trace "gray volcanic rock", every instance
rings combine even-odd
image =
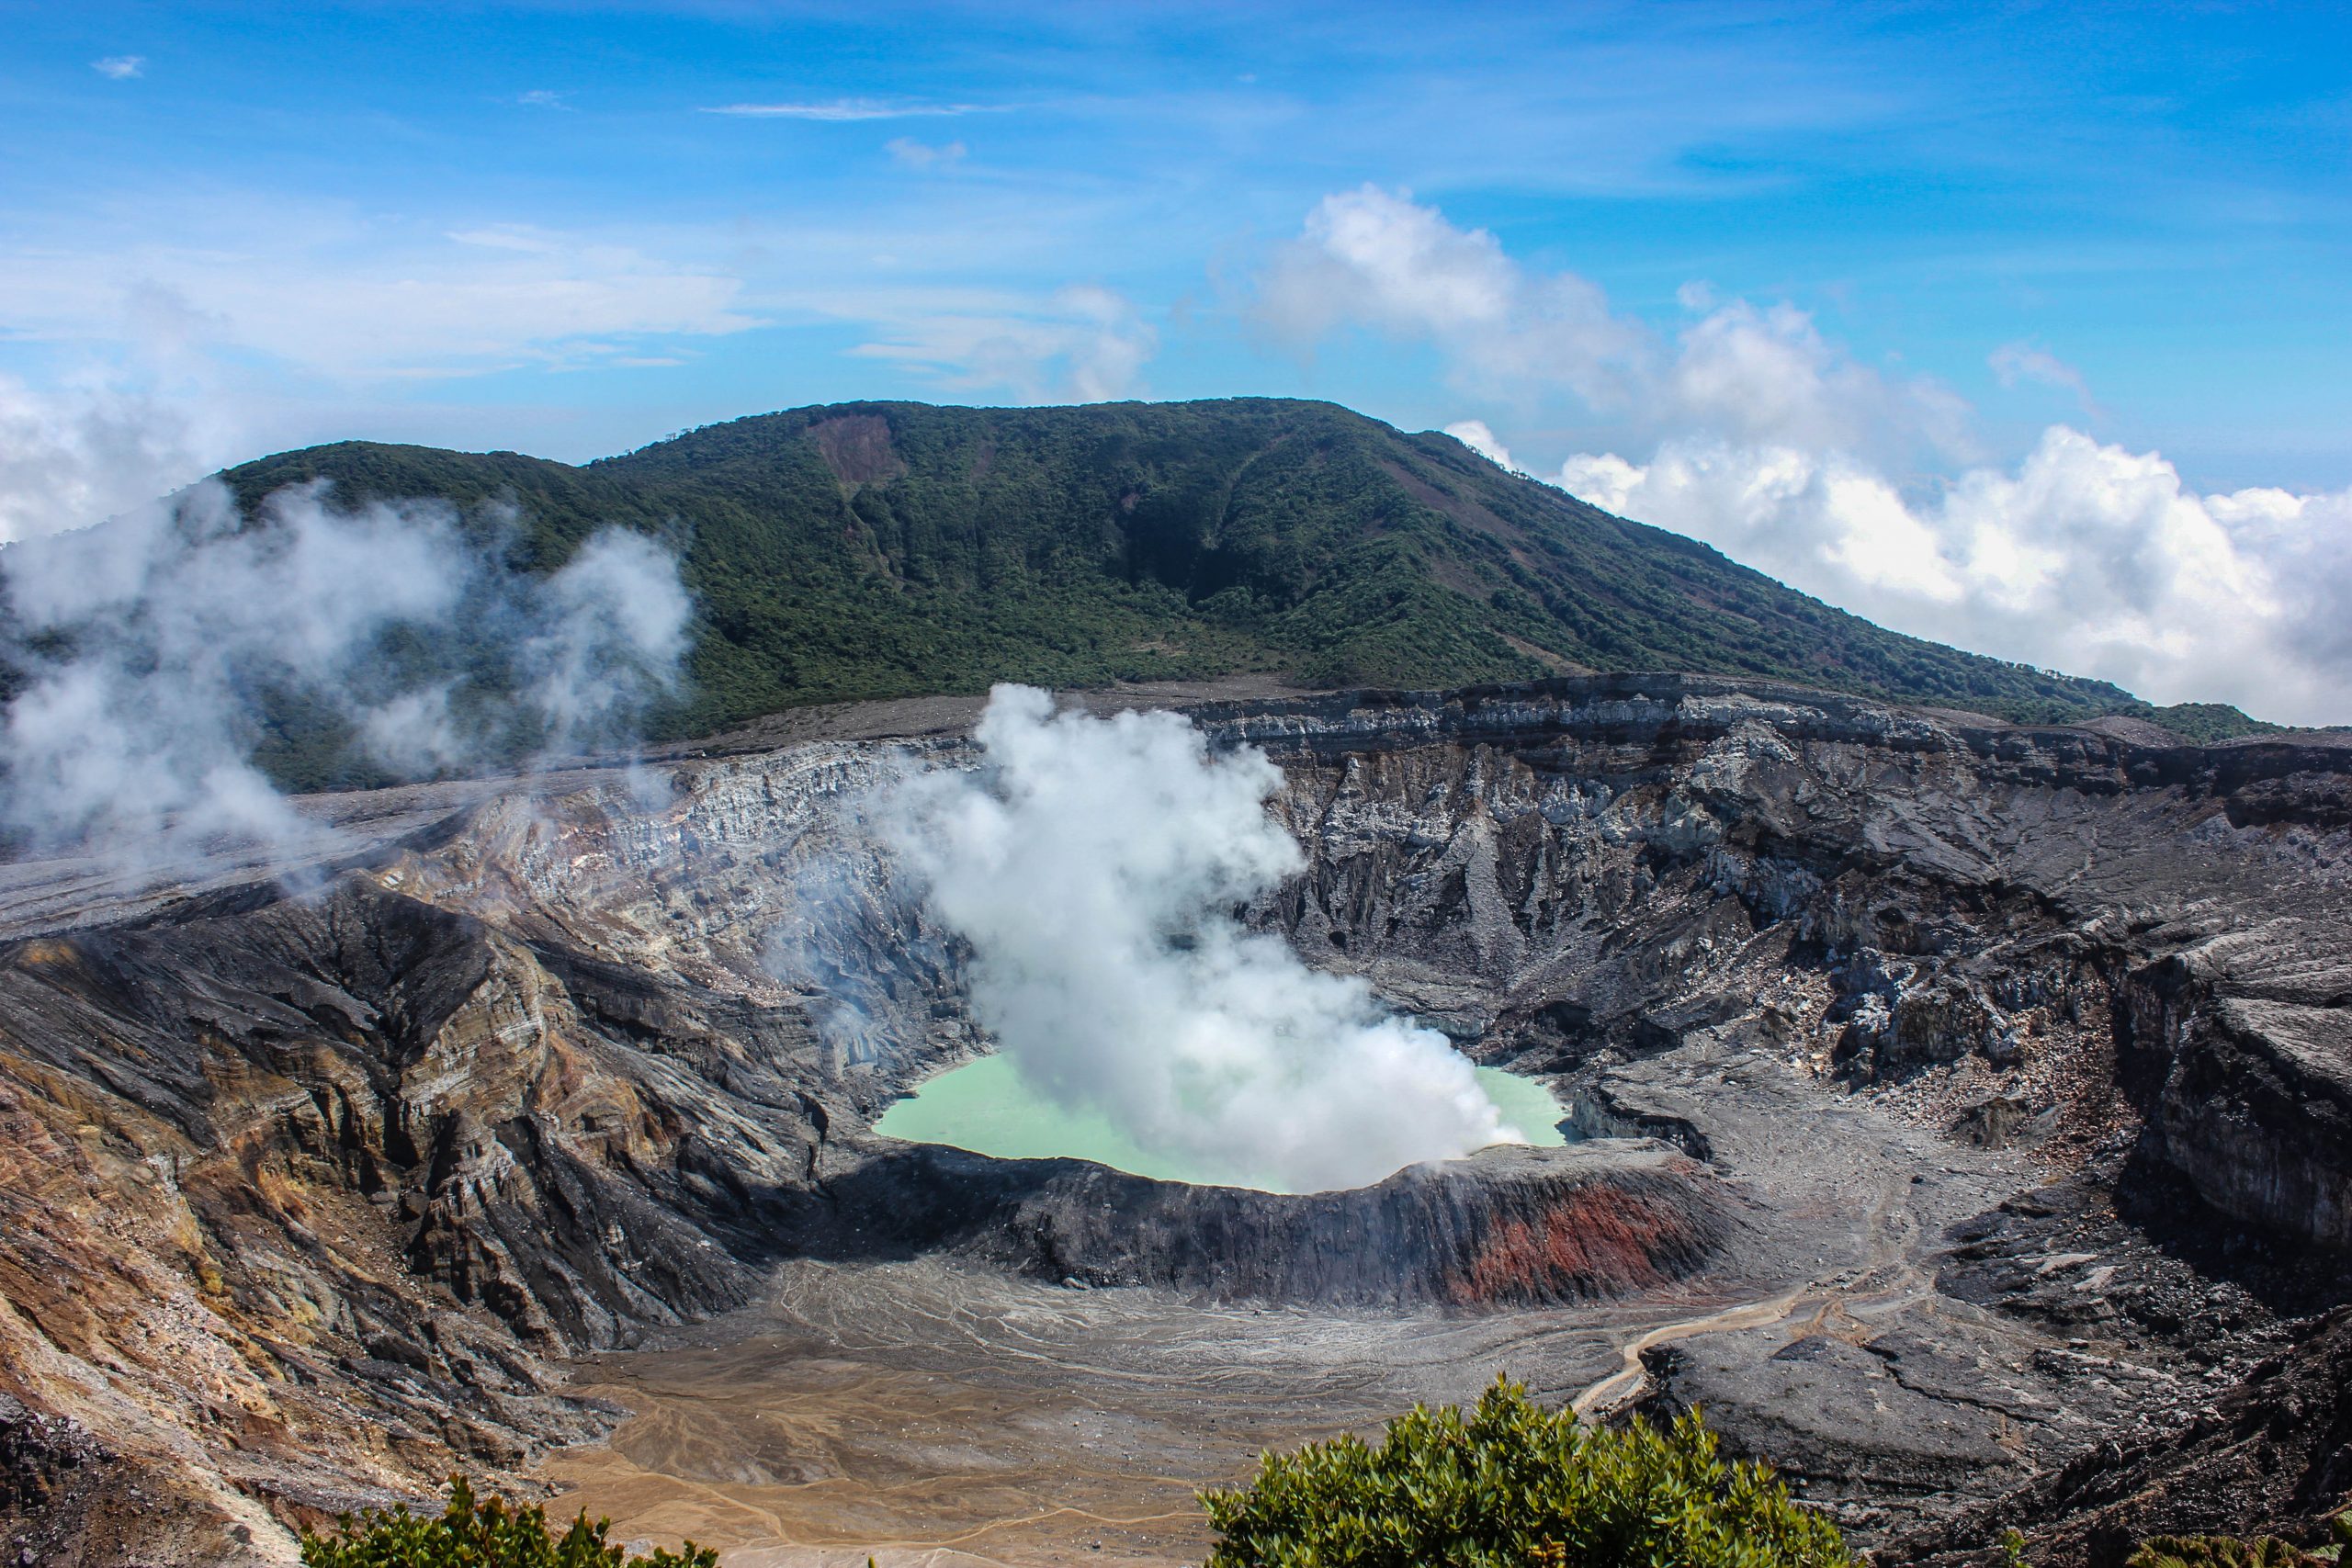
[[[1160,1183],[1088,1166],[1030,1193],[965,1244],[966,1254],[1092,1285],[1152,1285],[1216,1301],[1486,1310],[1600,1299],[1659,1286],[1696,1272],[1737,1233],[1736,1203],[1703,1167],[1656,1145],[1589,1144],[1559,1148],[1495,1147],[1462,1162],[1411,1168],[1370,1189],[1294,1196]]]
[[[2274,1534],[2312,1549],[2327,1544],[2326,1521],[2352,1493],[2352,1314],[2338,1312],[2308,1325],[2284,1353],[2264,1360],[2222,1399],[2156,1438],[2138,1442],[2103,1444],[1998,1504],[1905,1539],[1886,1554],[1891,1561],[1938,1564],[1998,1561],[1997,1537],[2020,1522],[2036,1525],[2034,1562],[2054,1568],[2120,1568],[2138,1541],[2158,1534],[2202,1534],[2223,1528],[2238,1535]]]
[[[2229,1217],[2346,1248],[2352,1102],[2352,847],[2346,803],[2352,749],[2285,742],[2147,749],[2095,732],[1974,724],[1804,690],[1694,677],[1627,675],[1383,699],[1307,699],[1223,716],[1223,732],[1266,746],[1292,770],[1291,822],[1314,850],[1312,871],[1265,918],[1401,997],[1430,1002],[1493,1055],[1512,1042],[1559,1063],[1604,1048],[1640,1054],[1692,1027],[1749,1014],[1772,976],[1827,983],[1828,1007],[1760,1021],[1863,1083],[1900,1082],[1950,1063],[2023,1071],[2022,1082],[2083,1051],[2119,1053],[2088,1092],[2119,1085],[2150,1130],[2143,1153]],[[2048,1092],[2018,1102],[2031,1112],[2056,1107]]]
[[[2352,967],[2336,931],[2283,918],[2251,930],[2231,930],[2197,939],[2130,972],[2122,990],[2129,1032],[2121,1066],[2149,1118],[2148,1155],[2189,1180],[2202,1198],[2227,1214],[2339,1250],[2352,1247]]]
[[[2169,1235],[2245,1233],[2321,1257],[2352,1245],[2352,751],[2308,743],[2143,746],[2085,729],[2022,729],[1794,688],[1679,676],[1611,676],[1442,694],[1365,694],[1194,705],[1220,742],[1264,745],[1286,769],[1276,809],[1309,852],[1302,875],[1250,910],[1316,964],[1361,975],[1486,1061],[1551,1077],[1593,1143],[1492,1153],[1351,1193],[1278,1198],[1170,1187],[1070,1162],[1001,1162],[878,1140],[867,1129],[895,1094],[986,1047],[962,1005],[957,946],[904,898],[856,804],[899,763],[875,743],[811,743],[664,764],[660,799],[616,772],[313,807],[345,825],[299,893],[261,863],[195,868],[179,889],[123,886],[83,862],[7,867],[0,953],[0,1390],[149,1480],[150,1562],[285,1559],[283,1521],[412,1494],[458,1465],[517,1484],[532,1458],[605,1429],[615,1415],[565,1393],[550,1361],[752,1299],[770,1265],[941,1253],[969,1265],[1219,1298],[1463,1313],[1720,1283],[1802,1280],[1808,1236],[1875,1220],[1817,1195],[1774,1206],[1797,1156],[1708,1119],[1708,1096],[1777,1078],[1917,1130],[1891,1155],[1939,1180],[1937,1146],[2011,1149],[2019,1181],[2079,1171],[2086,1205],[2112,1198]],[[1693,1338],[1647,1371],[1651,1400],[1696,1399],[1862,1508],[1872,1486],[1931,1513],[2062,1466],[2097,1422],[2140,1419],[2185,1354],[2153,1318],[2185,1322],[2221,1287],[2141,1241],[1998,1258],[1956,1233],[1951,1268],[1873,1262],[1872,1290],[1929,1292],[1931,1307],[1794,1337],[1766,1314],[1747,1340]],[[0,1541],[31,1540],[55,1503],[21,1486],[0,1511]],[[2042,1408],[2089,1376],[2064,1353],[2134,1369],[2097,1374],[2113,1391]],[[1827,1119],[1783,1140],[1819,1162],[1839,1134]],[[2025,1342],[2049,1334],[2150,1337],[2098,1349]],[[1894,1415],[1841,1424],[1839,1412],[1877,1395]],[[2254,1336],[2270,1309],[2247,1310],[2224,1335]]]
[[[1703,1409],[1728,1444],[1798,1477],[1804,1495],[1818,1505],[1838,1498],[1849,1523],[1869,1520],[1871,1510],[1919,1495],[1977,1489],[2025,1472],[2020,1458],[1999,1441],[2000,1418],[2039,1422],[2052,1415],[2049,1398],[1984,1353],[1985,1346],[1929,1342],[1900,1330],[1859,1342],[1841,1326],[1766,1345],[1719,1337],[1651,1350],[1645,1359],[1651,1389],[1641,1404],[1642,1414],[1661,1421],[1694,1406]]]
[[[847,1259],[933,1251],[1052,1282],[1088,1287],[1139,1286],[1174,1291],[1198,1302],[1384,1310],[1432,1309],[1470,1314],[1607,1299],[1669,1284],[1700,1271],[1740,1236],[1747,1205],[1703,1166],[1655,1141],[1614,1139],[1560,1147],[1495,1146],[1464,1160],[1409,1168],[1370,1188],[1297,1195],[1159,1181],[1074,1159],[1002,1161],[941,1145],[888,1145],[823,1187],[831,1230],[808,1230],[797,1244],[808,1255]]]

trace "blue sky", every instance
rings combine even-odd
[[[176,473],[309,441],[367,435],[583,459],[744,412],[859,397],[990,402],[1270,393],[1328,397],[1414,429],[1480,422],[1492,446],[1540,478],[1577,479],[1869,614],[1979,647],[2163,685],[2207,660],[2146,650],[2176,603],[2146,598],[2074,643],[2018,640],[1980,601],[2028,621],[2082,591],[2080,580],[1986,557],[1982,517],[1952,511],[1972,475],[2026,487],[2054,428],[2133,459],[2159,458],[2184,497],[2278,491],[2321,506],[2258,525],[2207,518],[2289,598],[2279,533],[2327,534],[2352,474],[2352,25],[2339,7],[2004,6],[136,6],[0,5],[0,430],[18,532],[124,500],[119,487]],[[1701,446],[1744,455],[1708,472],[1748,496],[1781,452],[1808,464],[1762,517],[1665,477]],[[1917,533],[1870,537],[1832,481],[1848,468],[1882,483]],[[1811,413],[1770,407],[1784,370],[1819,383]],[[2110,556],[2115,527],[2161,528],[2147,509],[2083,525]],[[2003,525],[2028,542],[2075,525],[2011,511]],[[1886,565],[1910,547],[1939,552],[1943,575]],[[1445,289],[1486,289],[1468,317]]]

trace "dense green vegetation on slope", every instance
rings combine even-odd
[[[2256,728],[2228,708],[2158,713],[2113,685],[2043,672],[1892,633],[1807,597],[1682,536],[1616,518],[1483,459],[1444,434],[1410,435],[1328,403],[1243,398],[1182,404],[990,410],[867,402],[790,411],[709,427],[582,468],[522,457],[349,442],[270,457],[223,476],[247,504],[288,484],[326,479],[340,500],[447,497],[483,529],[514,508],[517,561],[545,570],[606,522],[658,532],[676,541],[700,612],[691,697],[659,718],[664,735],[700,733],[785,707],[823,701],[978,690],[1005,678],[1062,686],[1269,671],[1314,685],[1439,686],[1537,676],[1582,667],[1746,673],[2036,722],[2137,713],[2201,738]]]

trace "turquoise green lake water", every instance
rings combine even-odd
[[[913,1095],[894,1104],[875,1126],[876,1133],[904,1141],[941,1144],[1001,1158],[1078,1157],[1157,1179],[1193,1183],[1201,1179],[1180,1159],[1142,1150],[1099,1112],[1065,1108],[1036,1093],[1004,1055],[982,1057],[930,1078]],[[1543,1084],[1497,1069],[1478,1068],[1476,1077],[1509,1123],[1520,1129],[1532,1144],[1555,1146],[1566,1141],[1557,1125],[1566,1113]]]

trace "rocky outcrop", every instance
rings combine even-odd
[[[2032,1562],[2052,1568],[2120,1568],[2140,1541],[2154,1535],[2273,1534],[2312,1549],[2328,1543],[2326,1521],[2352,1497],[2352,1314],[2338,1313],[2311,1323],[2283,1353],[2266,1359],[2214,1404],[2152,1440],[2103,1444],[2000,1502],[1901,1540],[1879,1554],[1883,1562],[1928,1564],[1997,1563],[1999,1536],[2011,1528],[2032,1532]]]
[[[1210,1301],[1362,1308],[1488,1311],[1606,1299],[1670,1283],[1696,1272],[1737,1234],[1737,1202],[1702,1166],[1653,1145],[1583,1145],[1562,1148],[1493,1148],[1464,1161],[1411,1168],[1369,1189],[1294,1196],[1155,1182],[1091,1166],[1075,1166],[979,1214],[951,1239],[960,1254],[1053,1280],[1091,1286],[1148,1285]],[[925,1161],[939,1185],[952,1184],[954,1158],[935,1155]]]
[[[2148,1157],[2184,1179],[2204,1201],[2234,1219],[2339,1250],[2352,1249],[2352,964],[2328,932],[2284,919],[2273,926],[2206,936],[2128,972],[2120,989],[2124,1077],[2148,1119]]]

